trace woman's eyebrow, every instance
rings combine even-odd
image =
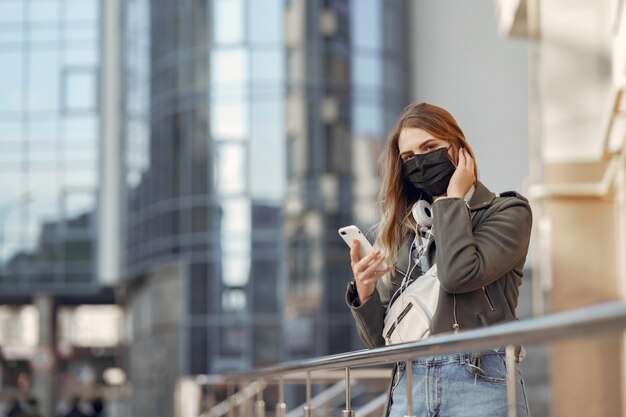
[[[429,139],[428,139],[419,146],[422,150],[423,149],[432,142],[436,142],[438,140],[435,138],[431,138]]]

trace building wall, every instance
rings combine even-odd
[[[127,300],[130,339],[128,345],[128,377],[133,387],[133,392],[131,405],[132,415],[141,416],[170,417],[174,412],[173,403],[175,384],[182,373],[183,355],[182,343],[184,310],[180,302],[185,290],[184,269],[179,265],[171,265],[159,268],[128,289]]]
[[[523,189],[523,182],[529,172],[528,122],[529,88],[528,46],[525,41],[504,39],[497,36],[497,23],[492,2],[485,0],[474,2],[459,2],[452,0],[426,0],[412,3],[411,38],[412,85],[410,98],[414,101],[424,101],[444,107],[457,119],[476,155],[480,179],[495,192]]]
[[[0,29],[3,34],[0,44],[0,59],[5,67],[0,84],[0,180],[3,189],[0,204],[0,286],[3,294],[29,294],[33,291],[52,293],[66,293],[70,291],[95,292],[97,281],[95,266],[97,242],[97,189],[100,176],[99,155],[100,137],[98,127],[100,121],[98,87],[100,64],[99,0],[75,1],[52,1],[46,2],[3,2],[0,6]]]

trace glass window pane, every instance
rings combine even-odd
[[[382,109],[379,105],[355,104],[353,107],[353,130],[358,137],[382,138],[384,136],[383,127],[383,113]]]
[[[64,34],[66,41],[72,46],[79,43],[83,44],[87,42],[94,42],[93,48],[97,50],[95,43],[97,36],[97,25],[91,24],[74,23],[73,25],[66,26]]]
[[[29,141],[28,146],[28,159],[31,163],[52,162],[56,161],[58,154],[57,148],[58,144],[53,141],[43,142],[39,142]]]
[[[23,144],[21,141],[9,140],[0,140],[0,162],[4,162],[17,161],[22,159],[22,152]]]
[[[85,46],[72,45],[66,47],[63,53],[63,63],[66,67],[77,66],[95,66],[99,61],[98,53],[100,49],[89,46],[85,47]]]
[[[250,192],[252,196],[267,199],[279,199],[284,195],[285,181],[285,155],[284,124],[284,106],[282,100],[278,99],[273,101],[257,102],[253,104],[250,146],[249,167]]]
[[[242,240],[239,237],[243,236],[247,239],[243,241],[245,245],[249,245],[250,223],[250,204],[248,200],[244,199],[229,199],[222,202],[222,209],[221,228],[223,243],[225,250],[232,247],[228,245],[241,245],[237,242]]]
[[[54,23],[58,21],[59,17],[59,4],[58,0],[31,0],[26,2],[29,6],[28,17],[29,23],[36,24],[39,22],[47,22]]]
[[[96,187],[97,183],[97,177],[96,172],[94,167],[84,167],[69,167],[65,173],[63,178],[64,180],[63,187],[77,187],[92,188]]]
[[[0,23],[11,22],[22,22],[24,18],[24,10],[27,3],[22,0],[4,0],[0,2]]]
[[[97,121],[95,116],[73,116],[65,118],[64,130],[65,138],[69,140],[80,140],[91,139],[97,137]]]
[[[21,49],[23,48],[21,44],[24,40],[24,32],[21,27],[17,26],[9,30],[2,27],[2,33],[0,37],[0,49],[8,48],[17,49]]]
[[[64,194],[64,202],[63,206],[65,219],[70,219],[77,218],[85,213],[93,212],[95,205],[95,197],[93,192],[77,191],[70,190]]]
[[[70,111],[75,110],[90,110],[96,108],[96,83],[95,74],[92,69],[81,69],[79,70],[70,70],[65,73],[65,108]]]
[[[34,111],[43,110],[53,110],[58,109],[59,103],[59,86],[60,82],[59,71],[59,53],[55,50],[44,50],[40,51],[34,51],[29,54],[29,85],[27,89],[29,109]],[[47,69],[42,72],[42,68]]]
[[[96,0],[66,0],[65,13],[65,18],[68,20],[79,20],[83,21],[88,20],[96,20],[99,14],[98,11],[99,2]]]
[[[351,38],[352,44],[358,48],[376,49],[380,49],[382,45],[382,2],[378,0],[351,0]]]
[[[243,139],[247,137],[248,133],[248,104],[243,102],[237,103],[217,103],[212,106],[211,129],[212,136],[217,139]]]
[[[249,27],[249,38],[251,43],[281,43],[283,36],[283,0],[265,0],[263,1],[250,1],[248,4],[249,11],[248,15]]]
[[[59,139],[59,124],[58,119],[39,119],[35,120],[31,120],[28,124],[28,138],[30,141],[39,142],[35,146],[40,146],[41,143],[46,142],[53,142]]]
[[[215,176],[216,180],[215,186],[219,193],[223,195],[227,194],[244,193],[245,187],[247,168],[245,150],[244,146],[233,144],[222,144],[217,148],[215,157],[216,159],[215,164],[217,171]]]
[[[65,163],[74,165],[77,164],[83,164],[88,167],[92,166],[95,170],[97,165],[98,159],[97,151],[94,140],[82,140],[78,141],[65,141],[62,148],[63,152],[63,159]]]
[[[251,55],[251,79],[254,81],[281,81],[284,77],[284,56],[281,50],[275,49],[253,51]]]
[[[21,141],[23,137],[22,130],[22,124],[17,121],[0,121],[0,141]]]
[[[58,41],[59,35],[59,30],[54,26],[52,27],[36,27],[32,29],[29,33],[29,39],[32,44],[31,47],[33,49],[42,48],[55,47]]]
[[[213,84],[222,87],[226,87],[224,83],[244,82],[248,77],[247,64],[247,52],[241,48],[235,48],[237,49],[217,50],[212,53],[211,72],[211,79]]]
[[[241,0],[214,0],[214,36],[215,42],[219,44],[230,43],[236,43],[243,42],[244,37],[243,16],[243,5]]]
[[[2,74],[0,78],[0,112],[5,111],[20,111],[23,107],[22,85],[23,75],[23,54],[19,51],[0,51],[0,61],[3,65]]]
[[[381,61],[377,55],[371,56],[365,55],[356,55],[354,58],[354,64],[352,67],[352,71],[353,83],[357,89],[374,87],[378,87],[382,86],[382,65]]]

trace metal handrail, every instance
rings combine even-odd
[[[614,301],[548,315],[516,321],[458,333],[435,336],[422,341],[412,342],[372,349],[367,349],[317,358],[294,361],[244,372],[225,373],[222,377],[233,382],[252,379],[272,380],[296,372],[302,372],[365,366],[408,360],[436,355],[458,353],[511,345],[535,344],[551,342],[583,335],[623,330],[626,326],[626,302]]]
[[[284,399],[284,385],[285,381],[302,382],[303,376],[307,384],[307,402],[302,407],[305,416],[314,417],[314,409],[311,405],[310,380],[327,379],[330,371],[341,369],[345,372],[346,409],[342,411],[342,417],[355,417],[355,412],[351,406],[350,384],[351,380],[350,372],[353,367],[366,367],[395,362],[406,362],[408,367],[413,359],[437,355],[470,352],[506,346],[507,376],[507,395],[508,417],[518,416],[516,385],[516,372],[508,372],[515,369],[515,347],[524,344],[543,344],[576,337],[608,332],[624,331],[626,327],[626,302],[614,301],[548,315],[526,319],[458,333],[434,336],[425,340],[304,360],[294,361],[245,372],[234,372],[222,374],[219,379],[232,390],[236,385],[243,386],[240,396],[230,394],[228,398],[210,411],[209,416],[235,415],[233,411],[235,407],[244,407],[251,396],[250,386],[243,387],[254,380],[260,389],[257,398],[257,417],[265,417],[265,403],[262,399],[263,387],[269,383],[278,384],[279,394],[275,415],[279,417],[287,417],[287,406]],[[412,373],[408,371],[406,384],[408,392],[412,386]],[[412,409],[412,396],[407,396],[407,411]],[[368,409],[379,405],[380,399],[375,399],[375,404],[371,404]],[[204,378],[196,376],[196,381],[200,382]],[[378,378],[381,371],[377,369]],[[244,415],[250,414],[244,410]]]

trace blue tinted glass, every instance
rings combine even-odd
[[[22,22],[24,19],[24,10],[27,2],[20,0],[4,0],[0,2],[0,23],[16,22]]]
[[[362,136],[376,138],[380,138],[384,136],[383,125],[383,116],[382,107],[379,105],[367,103],[369,104],[355,104],[353,107],[353,129],[357,136]]]
[[[284,195],[285,181],[285,157],[284,106],[282,101],[279,97],[270,101],[261,101],[253,103],[251,119],[252,126],[251,131],[249,174],[250,182],[250,191],[252,196],[264,199],[280,199]]]
[[[250,1],[248,4],[249,11],[248,15],[249,37],[251,43],[281,43],[283,38],[283,0],[265,0],[263,1]]]
[[[29,67],[28,69],[29,83],[27,92],[29,108],[31,110],[55,110],[59,108],[59,82],[60,78],[59,69],[59,53],[55,50],[44,50],[40,51],[32,51],[29,55]],[[41,68],[47,68],[43,72]]]
[[[86,45],[77,45],[75,46],[67,46],[63,52],[63,61],[66,66],[95,66],[99,61],[99,49]]]
[[[0,51],[0,61],[3,67],[0,79],[0,112],[7,111],[20,111],[23,107],[22,83],[23,77],[23,54],[19,51]]]
[[[377,55],[360,55],[356,54],[353,59],[354,63],[352,67],[352,79],[356,89],[378,87],[382,87],[383,83],[382,76],[382,63],[380,57]]]
[[[270,49],[264,50],[262,49],[257,51],[253,50],[251,54],[251,79],[254,81],[281,80],[284,78],[284,54],[282,50],[274,49]]]
[[[214,0],[213,18],[214,20],[214,37],[215,43],[219,44],[238,43],[243,42],[244,38],[243,13],[243,5],[241,0]]]
[[[91,20],[96,20],[99,15],[99,9],[100,5],[98,0],[64,0],[66,1],[64,18],[68,20],[78,20],[82,21]]]
[[[31,24],[36,24],[40,22],[51,23],[56,23],[59,18],[59,4],[58,0],[31,0],[26,2],[29,6],[28,15],[28,19]]]
[[[65,103],[65,107],[67,111],[78,110],[90,110],[96,108],[96,81],[94,71],[89,69],[82,69],[78,70],[65,72],[65,89],[64,93]]]
[[[82,140],[96,138],[97,136],[97,118],[91,114],[86,116],[78,116],[68,117],[64,119],[64,127],[65,139],[70,140]]]
[[[46,26],[33,27],[28,33],[29,35],[29,40],[33,45],[30,46],[35,48],[42,47],[56,47],[59,40],[59,32],[58,28],[53,25],[51,26],[46,25]]]
[[[351,0],[351,12],[350,16],[351,20],[351,43],[358,48],[379,49],[382,47],[382,0]]]

